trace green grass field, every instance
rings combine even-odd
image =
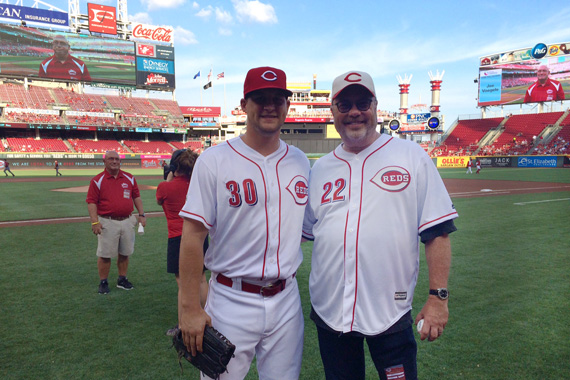
[[[176,323],[176,284],[174,278],[166,273],[166,220],[162,217],[149,218],[144,236],[138,236],[128,273],[136,289],[128,292],[112,287],[109,296],[97,295],[96,242],[88,223],[76,223],[0,228],[0,259],[3,264],[0,286],[2,297],[0,319],[0,379],[199,379],[198,373],[187,362],[182,375],[165,331]],[[453,259],[450,281],[450,320],[442,338],[432,343],[418,342],[419,379],[568,379],[570,372],[570,230],[570,192],[557,192],[453,199],[460,216],[456,221],[458,231],[451,235]],[[0,221],[87,215],[84,193],[59,193],[50,189],[87,185],[71,176],[63,182],[33,182],[11,183],[0,181]],[[303,243],[305,259],[298,272],[306,325],[301,379],[324,379],[314,325],[308,317],[310,306],[308,286],[312,242]],[[440,171],[445,178],[489,179],[570,182],[570,169],[486,169],[478,176],[465,176],[463,168]],[[414,303],[414,317],[425,301],[428,287],[425,260],[422,252],[420,273]],[[153,190],[142,190],[145,211],[158,211]],[[141,175],[160,173],[134,171],[140,184],[157,185],[160,179]],[[373,363],[367,358],[367,379],[378,379]],[[30,171],[14,171],[17,176],[36,175]],[[246,379],[258,378],[254,367]],[[117,278],[114,263],[110,279]],[[90,175],[73,170],[76,175]],[[54,175],[46,171],[39,174]]]

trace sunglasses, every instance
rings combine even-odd
[[[353,107],[355,104],[358,110],[363,112],[369,110],[371,106],[373,99],[369,98],[370,99],[360,100],[355,103],[353,103],[349,101],[340,101],[334,104],[337,108],[339,112],[344,113],[348,113]]]
[[[279,107],[285,104],[287,100],[286,97],[282,96],[267,96],[259,95],[257,96],[251,96],[250,99],[257,104],[261,106],[265,106],[272,105]]]

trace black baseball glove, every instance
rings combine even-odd
[[[179,363],[182,369],[181,358],[184,358],[206,375],[211,378],[218,379],[220,374],[227,370],[227,365],[232,357],[236,348],[228,339],[215,329],[207,325],[205,326],[202,346],[203,352],[196,352],[196,356],[192,356],[184,343],[181,330],[178,330],[173,337],[173,345],[178,353]]]

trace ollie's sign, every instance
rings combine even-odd
[[[173,27],[162,27],[150,26],[138,23],[134,23],[132,33],[133,38],[144,39],[161,42],[169,43],[173,42]]]
[[[117,31],[116,8],[97,4],[88,3],[89,25],[89,31],[92,32],[117,35]]]

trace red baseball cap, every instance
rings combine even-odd
[[[278,89],[284,91],[289,97],[293,93],[286,88],[286,76],[285,72],[279,69],[271,67],[257,67],[259,68],[254,68],[248,71],[244,84],[244,98],[250,93],[257,90],[266,89]]]

